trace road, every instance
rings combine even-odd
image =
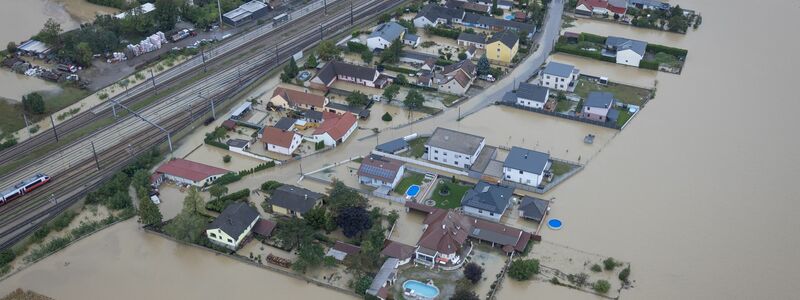
[[[47,220],[97,186],[101,180],[109,177],[138,154],[166,140],[166,135],[131,116],[121,119],[111,126],[95,133],[89,139],[78,142],[56,155],[47,158],[48,165],[36,165],[31,168],[53,168],[53,182],[20,199],[0,208],[0,229],[0,249],[7,247],[34,230],[38,225]],[[158,103],[139,112],[172,133],[188,127],[200,116],[206,114],[210,109],[209,100],[219,105],[261,78],[288,59],[294,53],[313,46],[322,39],[320,35],[332,36],[350,29],[350,11],[334,15],[320,23],[322,31],[314,29],[305,31],[284,41],[285,47],[280,48],[277,60],[274,51],[258,53],[223,71],[200,81]],[[368,0],[354,6],[353,21],[362,21],[403,2],[399,0],[372,1]],[[101,169],[95,168],[92,147],[97,150]],[[58,203],[50,202],[53,194]],[[198,93],[203,93],[204,97],[198,97]]]

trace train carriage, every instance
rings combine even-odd
[[[32,191],[50,181],[50,176],[43,174],[37,174],[29,178],[24,180],[18,184],[1,192],[0,193],[0,206]]]

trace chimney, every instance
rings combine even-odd
[[[304,194],[304,200],[308,200],[308,195],[306,194]]]

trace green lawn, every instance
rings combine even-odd
[[[424,155],[425,147],[424,147],[426,142],[427,144],[428,138],[426,137],[420,137],[413,140],[409,141],[409,145],[410,149],[406,152],[410,157],[419,158],[423,156]]]
[[[582,98],[586,98],[591,91],[611,92],[614,96],[617,99],[624,103],[641,106],[645,103],[645,99],[650,95],[651,91],[647,89],[614,83],[610,83],[607,85],[603,85],[591,82],[583,78],[580,78],[575,89],[575,93]]]
[[[556,110],[556,112],[566,112],[570,110],[573,106],[574,103],[572,101],[568,100],[560,100],[562,101],[557,101]]]
[[[621,127],[622,126],[632,117],[632,113],[631,113],[627,110],[623,110],[620,110],[619,116],[617,120],[617,126]]]
[[[446,94],[442,100],[443,104],[448,107],[452,105],[454,101],[456,101],[460,97],[456,95]]]
[[[46,110],[44,114],[40,115],[29,115],[29,119],[32,123],[47,117],[50,114],[58,111],[84,98],[89,95],[88,91],[72,87],[62,86],[63,91],[55,93],[42,93]],[[12,100],[0,100],[0,131],[2,131],[0,139],[20,129],[24,128],[25,124],[22,114],[22,105]]]
[[[437,184],[436,189],[432,193],[432,198],[436,203],[436,207],[448,209],[449,208],[456,208],[461,206],[461,200],[463,196],[473,186],[469,185],[463,185],[459,183],[454,183],[448,179],[444,179],[442,183]],[[449,194],[445,196],[439,194],[440,191],[443,186],[448,186],[449,190]]]
[[[404,178],[399,182],[394,191],[397,193],[404,195],[409,186],[416,184],[417,185],[421,185],[425,175],[420,173],[413,172],[407,171]]]
[[[557,177],[562,175],[568,172],[572,169],[572,166],[563,162],[557,161],[552,161],[551,170],[553,173],[554,177]]]

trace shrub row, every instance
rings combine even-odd
[[[658,71],[659,63],[654,61],[649,61],[641,60],[639,66],[639,68],[645,69],[654,70]]]
[[[409,69],[395,66],[389,65],[383,65],[383,67],[387,70],[395,71],[396,72],[406,74],[414,74],[417,72],[416,71]]]
[[[271,180],[261,184],[261,190],[267,192],[269,192],[283,185],[283,183],[277,181]]]
[[[237,201],[241,200],[248,197],[250,193],[250,189],[244,189],[239,191],[238,191],[208,202],[206,205],[206,209],[212,211],[216,212],[221,213],[224,208],[231,203]]]
[[[428,26],[427,28],[426,26],[426,31],[430,34],[452,39],[457,39],[461,32],[460,30],[449,29],[440,27],[436,27]]]
[[[273,167],[277,164],[273,161],[269,161],[258,165],[254,168],[253,168],[246,170],[239,171],[239,175],[243,177],[254,173],[260,171],[265,170]]]
[[[361,53],[369,50],[367,46],[361,43],[350,41],[347,42],[347,47],[350,52],[357,53]]]
[[[208,137],[204,139],[204,143],[209,145],[221,148],[227,150],[229,150],[229,148],[227,144],[219,142],[211,138],[208,138]]]
[[[598,35],[596,35],[588,33],[581,33],[579,36],[579,41],[585,41],[602,44],[605,44],[606,40],[606,37]]]
[[[662,52],[673,55],[674,56],[683,58],[687,56],[688,52],[688,50],[677,48],[665,46],[657,44],[648,44],[646,50],[648,52],[655,53]]]
[[[604,61],[611,62],[615,63],[616,61],[613,57],[609,57],[603,56],[600,52],[594,51],[589,51],[575,48],[571,46],[558,43],[555,47],[555,51],[570,54],[582,56]]]
[[[214,184],[225,185],[238,181],[242,178],[242,176],[236,173],[227,173],[225,174],[214,181]]]

